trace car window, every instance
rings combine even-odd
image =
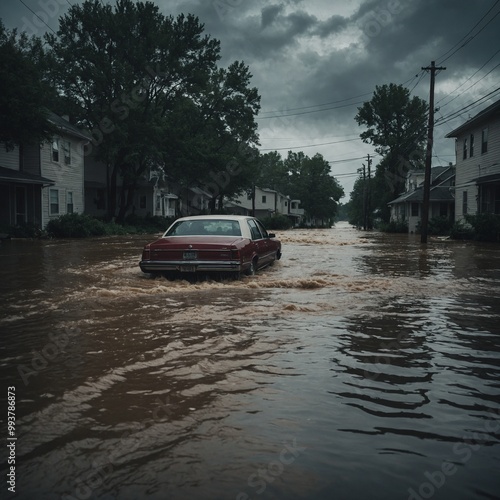
[[[262,235],[256,223],[253,219],[249,219],[247,222],[250,229],[252,240],[262,239]]]
[[[263,225],[259,220],[256,220],[256,222],[264,238],[269,238],[268,232],[267,231]]]
[[[238,221],[222,219],[208,219],[204,220],[191,220],[179,221],[173,225],[171,229],[166,232],[165,236],[186,236],[190,235],[195,236],[203,235],[218,236],[241,236],[241,229]]]

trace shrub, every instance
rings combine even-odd
[[[454,223],[446,216],[440,216],[429,219],[427,231],[429,235],[449,235],[452,227]],[[421,232],[421,221],[419,221],[416,227],[416,232],[419,233]]]
[[[408,222],[404,220],[392,220],[388,223],[381,221],[379,223],[377,228],[383,232],[394,233],[408,233]]]
[[[458,221],[454,223],[450,230],[450,236],[452,239],[467,240],[473,239],[474,235],[474,229],[470,225],[466,224],[462,221]]]
[[[472,226],[474,230],[474,239],[480,241],[500,241],[500,215],[485,213],[480,214],[470,215],[469,214],[465,215],[466,222]]]
[[[54,237],[63,237],[80,238],[92,236],[102,236],[107,234],[106,226],[103,222],[88,215],[74,213],[76,214],[66,214],[49,221],[46,228],[48,235]]]
[[[278,230],[285,230],[290,229],[293,225],[292,221],[284,215],[279,214],[279,215],[272,216],[261,219],[261,221],[267,229]]]

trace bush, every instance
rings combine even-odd
[[[278,230],[286,230],[292,228],[293,224],[291,220],[287,217],[283,215],[276,215],[261,219],[261,221],[267,229]]]
[[[102,236],[107,234],[105,223],[90,216],[83,214],[66,214],[54,219],[50,220],[47,225],[46,229],[49,236],[62,238],[63,237],[80,238],[92,236]]]
[[[481,214],[471,215],[465,215],[466,222],[471,225],[474,231],[474,239],[480,241],[500,241],[500,215],[486,213]]]
[[[474,229],[470,225],[466,224],[462,221],[458,221],[451,227],[450,232],[450,237],[453,239],[466,240],[470,240],[474,238]]]
[[[383,221],[379,222],[377,229],[383,232],[392,233],[408,233],[408,222],[403,220],[404,221],[398,220],[392,220],[388,223],[384,222]]]
[[[427,231],[429,235],[448,235],[450,234],[453,223],[447,216],[440,216],[429,219]],[[419,221],[416,227],[416,232],[419,233],[421,232],[421,221]]]

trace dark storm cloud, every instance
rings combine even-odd
[[[471,82],[447,99],[458,96],[452,103],[443,107],[442,113],[448,113],[485,94],[492,85],[500,80],[500,68],[486,75],[500,60],[499,46],[500,6],[496,0],[478,0],[474,2],[463,0],[354,0],[348,1],[328,0],[154,0],[164,14],[194,13],[204,23],[206,32],[221,41],[221,65],[227,65],[235,60],[245,61],[254,77],[252,82],[262,95],[262,111],[258,122],[267,139],[265,148],[282,147],[283,142],[272,142],[273,138],[292,138],[290,145],[303,143],[304,138],[310,138],[312,142],[324,142],[325,137],[360,133],[354,118],[360,101],[369,100],[376,86],[390,83],[405,84],[415,95],[428,100],[429,76],[420,70],[434,60],[448,68],[437,76],[436,95],[438,101],[443,99],[461,83],[471,77]],[[0,0],[0,14],[8,26],[22,28],[28,19],[42,35],[47,29],[17,0]],[[23,0],[36,12],[40,12],[51,28],[57,29],[57,15],[66,12],[69,7],[67,0]],[[455,153],[453,140],[439,140],[434,146],[442,155]],[[340,154],[341,146],[320,150],[328,160],[333,160]],[[437,137],[445,135],[436,129]],[[71,0],[72,5],[83,0]],[[468,116],[456,118],[462,122]],[[465,90],[476,82],[472,90]],[[316,152],[307,148],[307,154]]]

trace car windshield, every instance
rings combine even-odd
[[[197,219],[193,220],[184,220],[178,221],[166,232],[164,236],[202,236],[206,235],[211,236],[241,236],[241,229],[238,221],[222,219],[208,219],[204,220]]]

